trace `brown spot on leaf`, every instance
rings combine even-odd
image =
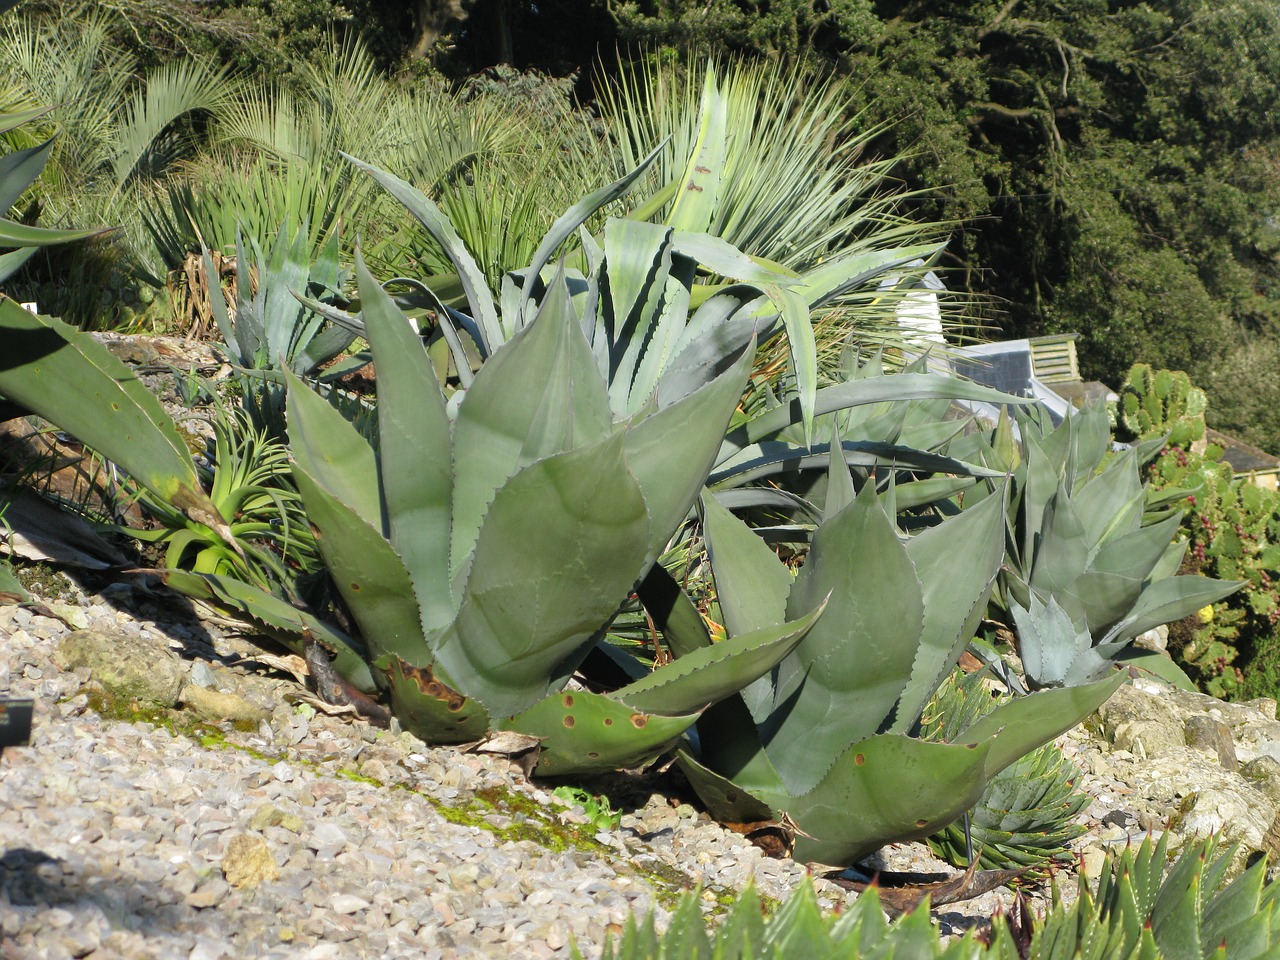
[[[566,728],[570,728],[574,727],[575,723],[575,718],[572,716],[565,716],[563,719],[563,724]]]
[[[702,174],[707,174],[711,173],[711,169],[701,165],[697,165],[695,168],[695,172]]]
[[[397,657],[398,667],[403,676],[414,683],[423,695],[443,702],[452,713],[462,709],[468,699],[434,677],[433,669],[430,665],[420,668],[409,664]]]
[[[854,759],[855,765],[862,766],[865,762],[865,755],[860,753],[855,755]]]
[[[605,717],[603,721],[604,726],[608,727],[613,725],[613,719],[609,717]]]
[[[685,189],[688,191],[704,192],[704,188],[690,181]]]
[[[571,708],[574,704],[574,698],[571,694],[567,694],[563,696],[562,701],[563,705],[567,708]]]
[[[632,714],[630,718],[632,725],[638,729],[645,727],[647,725],[648,719],[647,715],[636,713],[638,714]]]

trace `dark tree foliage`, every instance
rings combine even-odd
[[[971,289],[996,295],[1006,304],[1002,322],[1011,335],[1080,330],[1086,373],[1115,383],[1135,359],[1190,371],[1213,388],[1258,367],[1259,352],[1273,357],[1280,310],[1280,167],[1280,10],[1271,0],[1074,0],[987,0],[983,2],[743,2],[739,0],[606,0],[627,38],[676,46],[716,40],[771,56],[823,56],[861,79],[870,118],[897,120],[879,144],[885,155],[909,154],[900,171],[909,185],[930,191],[921,213],[962,223],[948,254]],[[1222,422],[1264,439],[1233,413],[1226,392],[1214,405]]]
[[[358,33],[388,70],[437,70],[460,80],[499,65],[584,77],[617,54],[692,56],[694,51],[729,49],[781,59],[814,58],[858,79],[867,122],[892,121],[876,146],[883,155],[903,157],[898,174],[918,195],[919,215],[956,224],[947,259],[951,283],[996,298],[997,320],[1011,336],[1078,330],[1086,374],[1116,383],[1135,360],[1188,371],[1211,390],[1217,424],[1280,451],[1280,426],[1263,428],[1248,377],[1280,360],[1280,11],[1274,0],[905,0],[199,0],[100,0],[130,18],[140,45],[159,58],[198,48],[245,68],[278,73],[334,35]],[[25,0],[65,15],[89,0]]]

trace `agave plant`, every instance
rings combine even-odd
[[[1109,430],[1105,411],[1095,404],[1067,418],[1054,430],[1036,418],[1021,417],[1021,451],[1014,447],[1007,422],[1001,426],[984,459],[989,466],[1003,465],[1013,471],[1008,557],[1002,569],[998,601],[1018,625],[1026,678],[1033,688],[1087,682],[1109,669],[1109,664],[1122,658],[1160,672],[1187,686],[1190,682],[1165,658],[1133,649],[1132,639],[1155,626],[1178,620],[1238,590],[1242,583],[1177,574],[1188,544],[1176,539],[1181,517],[1176,508],[1151,512],[1138,466],[1161,445],[1162,437],[1116,454],[1108,462]],[[973,494],[964,501],[967,509],[981,498]]]
[[[562,277],[553,280],[532,321],[488,360],[457,403],[447,403],[426,350],[395,305],[357,261],[366,330],[379,368],[381,457],[328,404],[295,380],[289,391],[289,428],[300,488],[326,563],[367,644],[373,665],[385,673],[394,711],[404,726],[431,742],[461,742],[504,728],[540,739],[539,773],[549,774],[637,765],[665,750],[705,707],[771,667],[809,628],[821,603],[798,617],[686,658],[613,692],[564,688],[624,599],[684,520],[699,490],[744,382],[751,353],[745,352],[723,373],[671,403],[656,402],[635,416],[615,422],[606,386]]]
[[[210,252],[204,251],[205,274],[210,278],[209,305],[231,359],[245,372],[241,379],[243,398],[257,425],[280,437],[283,433],[284,391],[282,369],[300,376],[315,377],[328,365],[320,379],[331,382],[368,363],[369,355],[362,352],[329,365],[356,340],[354,332],[330,322],[300,301],[296,293],[320,298],[320,302],[331,303],[342,298],[343,275],[339,263],[339,236],[333,232],[313,262],[305,222],[296,228],[287,221],[281,224],[273,244],[264,252],[252,240],[248,246],[237,236],[235,310],[228,310]]]
[[[697,725],[697,742],[679,755],[693,787],[719,818],[740,821],[789,818],[797,825],[796,858],[832,864],[850,864],[886,842],[928,836],[971,809],[989,780],[1016,759],[1081,720],[1111,694],[1122,678],[1015,699],[970,726],[956,743],[927,742],[917,736],[921,714],[940,683],[953,669],[980,619],[1003,558],[1003,498],[999,496],[902,542],[893,522],[892,492],[884,503],[869,482],[855,495],[848,470],[833,457],[824,517],[796,576],[752,530],[707,495],[703,516],[721,614],[730,637],[779,623],[829,596],[827,612],[771,674],[706,712]]]

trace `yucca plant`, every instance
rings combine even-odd
[[[603,87],[599,96],[602,115],[623,169],[631,169],[650,144],[665,144],[638,195],[646,199],[629,214],[716,236],[760,260],[805,273],[832,255],[918,248],[921,252],[871,279],[849,287],[812,315],[821,377],[831,377],[843,344],[904,346],[899,313],[927,271],[944,227],[915,220],[905,212],[909,200],[890,179],[894,158],[870,159],[867,148],[881,132],[852,108],[857,80],[802,65],[713,57],[693,65],[645,61],[622,71],[616,83]],[[762,350],[757,372],[776,380],[787,371],[794,377],[805,376],[793,344],[780,341]],[[953,311],[943,302],[943,321],[950,322]],[[708,87],[717,92],[713,101],[705,98]],[[691,177],[702,166],[709,174]]]

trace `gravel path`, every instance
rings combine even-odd
[[[103,718],[89,669],[55,667],[55,651],[71,630],[60,621],[14,606],[0,608],[0,694],[37,698],[31,746],[6,749],[0,757],[0,958],[171,958],[568,957],[572,940],[590,957],[633,910],[661,909],[682,888],[702,882],[710,904],[753,878],[764,894],[781,899],[805,873],[798,863],[764,858],[755,846],[665,795],[640,793],[617,830],[596,833],[584,816],[523,779],[504,758],[426,747],[416,739],[323,713],[295,700],[303,688],[242,661],[259,649],[214,623],[183,618],[148,594],[116,584],[103,595],[73,595],[59,612],[78,623],[117,631],[120,637],[178,651],[189,682],[229,691],[270,711],[257,725],[192,727],[179,713],[176,723]],[[827,899],[843,893],[823,882]]]

